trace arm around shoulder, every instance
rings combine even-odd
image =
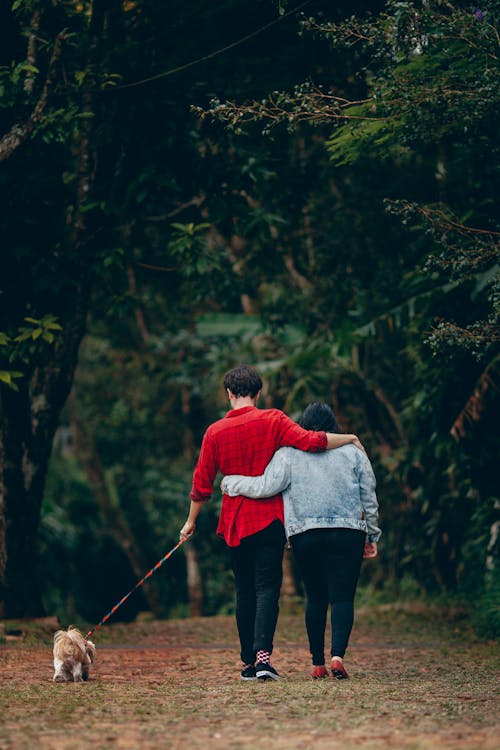
[[[229,475],[225,476],[221,482],[221,489],[226,495],[233,496],[245,496],[251,498],[263,498],[272,497],[283,491],[290,484],[290,467],[287,450],[290,450],[282,447],[274,456],[266,468],[264,474],[257,476]]]
[[[350,444],[354,445],[366,453],[364,447],[357,436],[353,434],[332,433],[326,432],[327,440],[327,449],[334,449]]]

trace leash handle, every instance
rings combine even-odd
[[[159,569],[183,543],[189,539],[185,538],[181,538],[177,544],[157,562],[155,566],[150,569],[143,578],[139,580],[133,588],[103,617],[99,623],[86,634],[85,640],[87,640],[104,624],[108,621],[111,617],[134,592],[149,578]]]

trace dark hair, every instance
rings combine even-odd
[[[249,396],[254,398],[262,388],[263,384],[259,375],[255,369],[247,365],[240,365],[226,372],[224,379],[224,387],[232,392],[236,396]]]
[[[340,433],[341,431],[334,414],[333,410],[324,402],[315,402],[308,405],[304,411],[299,423],[304,429],[316,431],[324,431],[334,433]]]

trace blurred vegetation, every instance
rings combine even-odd
[[[478,627],[491,636],[498,634],[498,561],[499,499],[496,473],[499,375],[498,274],[499,115],[498,40],[499,3],[398,2],[308,3],[305,17],[270,2],[116,2],[101,0],[46,7],[35,0],[22,0],[1,11],[6,43],[2,49],[0,126],[1,190],[0,363],[3,516],[0,520],[0,586],[7,616],[56,612],[63,620],[97,621],[175,543],[187,509],[191,477],[204,429],[227,409],[221,382],[224,371],[242,360],[258,367],[266,383],[263,405],[281,407],[295,419],[311,399],[332,402],[345,430],[358,432],[372,459],[378,480],[383,535],[378,563],[363,567],[363,598],[374,601],[432,595],[462,597],[474,605]],[[126,620],[147,608],[159,617],[232,611],[231,576],[224,546],[215,536],[219,494],[216,489],[189,549],[178,553],[116,615]],[[197,606],[187,582],[187,567],[202,574]]]

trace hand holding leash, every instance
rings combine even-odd
[[[196,527],[196,523],[188,520],[184,525],[180,531],[179,537],[181,541],[185,542],[194,534]]]
[[[202,507],[203,503],[202,501],[194,502],[196,501],[191,500],[189,513],[185,523],[183,527],[181,528],[179,536],[181,542],[185,542],[194,534],[196,527],[196,523],[197,519]]]

